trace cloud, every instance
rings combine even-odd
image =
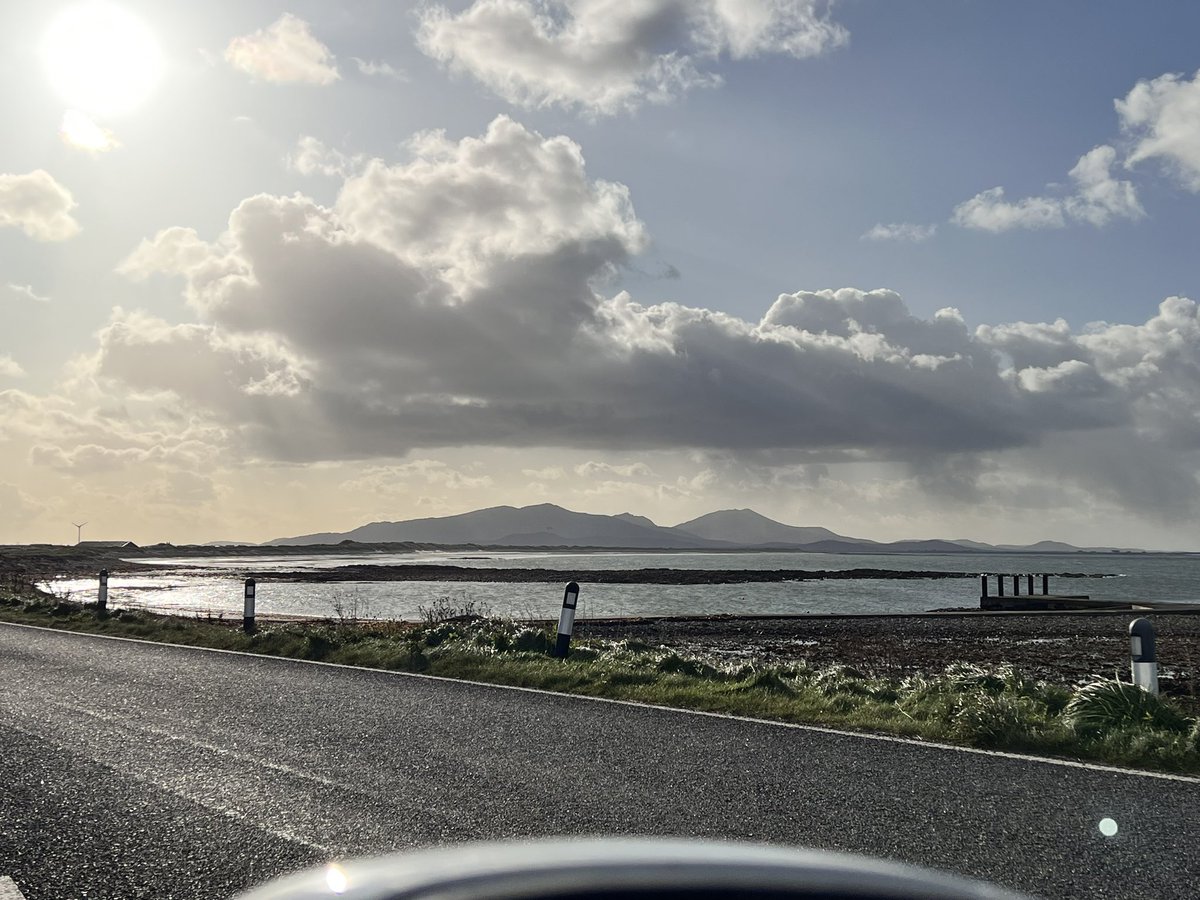
[[[343,482],[342,488],[348,490],[364,490],[377,494],[408,493],[414,481],[427,485],[437,485],[449,490],[476,490],[492,486],[493,480],[489,475],[472,475],[438,460],[419,458],[397,465],[372,467],[366,470],[360,477]]]
[[[1086,153],[1068,173],[1076,190],[1062,202],[1069,218],[1099,227],[1116,218],[1138,219],[1144,217],[1145,213],[1139,202],[1133,185],[1128,181],[1118,181],[1111,176],[1111,169],[1116,159],[1116,151],[1111,146],[1101,145]]]
[[[409,81],[406,73],[383,61],[374,61],[366,60],[356,57],[352,57],[360,73],[369,77],[381,77],[396,81]]]
[[[503,115],[493,120],[484,136],[452,142],[440,131],[420,134],[409,143],[414,162],[393,167],[374,159],[359,176],[346,181],[334,211],[338,220],[358,237],[414,267],[437,272],[458,290],[488,282],[502,269],[512,270],[505,277],[520,277],[511,262],[521,257],[564,253],[576,258],[589,277],[608,265],[619,264],[644,247],[646,238],[624,185],[587,178],[581,148],[566,137],[544,138]]]
[[[955,208],[951,221],[959,226],[996,233],[1016,229],[1063,228],[1069,221],[1102,226],[1117,218],[1139,219],[1144,213],[1131,182],[1112,178],[1111,169],[1116,160],[1116,151],[1112,146],[1100,145],[1082,156],[1069,173],[1073,189],[1072,193],[1062,197],[1039,196],[1024,198],[1014,203],[1006,201],[1003,188],[997,187],[984,191]]]
[[[136,281],[141,281],[155,274],[176,274],[187,271],[192,267],[205,263],[209,257],[210,248],[193,229],[177,226],[161,230],[153,240],[143,240],[135,250],[118,265],[116,271]]]
[[[982,192],[955,207],[951,221],[962,227],[989,231],[995,233],[1014,229],[1061,228],[1066,224],[1061,201],[1052,198],[1038,197],[1025,198],[1015,203],[1006,202],[1004,189],[998,186]]]
[[[562,467],[555,466],[538,469],[522,469],[521,473],[526,476],[541,481],[552,481],[559,480],[565,477],[566,473]]]
[[[6,529],[3,533],[7,539],[17,539],[19,534],[17,527],[24,525],[32,520],[42,511],[42,507],[18,487],[9,483],[0,482],[0,509],[4,509],[3,523]]]
[[[452,142],[441,134],[423,135],[412,143],[413,160],[395,166],[375,160],[345,184],[332,209],[302,197],[252,197],[238,206],[224,235],[209,245],[187,230],[171,229],[139,248],[122,267],[126,272],[174,271],[184,276],[188,300],[208,324],[170,327],[151,319],[126,316],[104,330],[98,371],[144,390],[169,389],[239,425],[265,405],[310,437],[280,440],[290,458],[368,456],[405,447],[477,444],[596,447],[855,448],[889,456],[1020,446],[1048,431],[1116,425],[1128,420],[1130,406],[1091,350],[1076,335],[1067,339],[1057,358],[1023,361],[1018,332],[984,331],[972,336],[954,309],[920,320],[889,290],[804,291],[782,295],[757,322],[674,303],[644,307],[625,294],[602,297],[593,285],[646,244],[625,187],[588,179],[579,147],[563,138],[546,139],[501,116],[483,137]]]
[[[95,153],[111,151],[120,147],[121,143],[110,130],[98,124],[85,114],[77,110],[69,110],[64,114],[59,131],[60,138],[69,146]]]
[[[0,354],[0,377],[11,378],[19,378],[25,375],[23,368],[7,354]]]
[[[50,302],[50,297],[39,295],[31,285],[20,285],[15,283],[9,282],[6,286],[11,293],[31,301],[39,303],[46,303]]]
[[[954,308],[919,318],[894,291],[845,289],[783,293],[756,320],[673,302],[644,306],[625,293],[606,295],[602,286],[648,244],[625,186],[589,178],[581,148],[563,137],[547,138],[501,116],[480,136],[455,141],[440,133],[419,135],[403,162],[371,161],[347,179],[330,207],[302,195],[248,197],[232,212],[227,230],[210,241],[179,226],[143,242],[120,267],[129,277],[176,276],[198,322],[173,325],[142,313],[119,311],[100,333],[97,352],[82,363],[85,380],[127,405],[135,422],[143,407],[200,423],[225,458],[298,462],[393,458],[419,447],[557,448],[628,453],[689,449],[792,466],[825,466],[850,461],[909,466],[930,491],[941,459],[955,475],[945,495],[963,498],[1002,461],[1026,460],[1098,493],[1119,454],[1154,466],[1144,496],[1161,496],[1171,479],[1188,478],[1172,511],[1189,505],[1200,446],[1200,325],[1194,301],[1171,297],[1143,324],[1010,323],[970,329]],[[656,477],[627,455],[621,466],[598,458],[569,472],[608,492],[621,480]],[[387,474],[425,483],[464,484],[481,473],[425,462]],[[72,445],[154,447],[151,439],[99,440],[94,422],[58,425]],[[1074,466],[1070,447],[1094,436],[1108,449]],[[698,489],[668,481],[647,487],[676,498]],[[530,467],[525,477],[549,480],[555,475]],[[7,420],[22,421],[19,395]]]
[[[327,146],[315,137],[303,135],[298,141],[295,150],[286,160],[288,167],[301,174],[308,176],[316,174],[345,177],[360,169],[365,161],[362,156],[350,156],[338,150]]]
[[[913,243],[925,242],[935,235],[937,228],[936,224],[923,225],[905,222],[901,223],[877,224],[862,235],[862,239],[876,241],[893,241]]]
[[[71,214],[76,205],[71,193],[48,173],[39,169],[23,175],[0,174],[0,227],[7,226],[20,227],[28,236],[41,241],[62,241],[74,236],[81,229]]]
[[[1146,216],[1132,182],[1112,177],[1112,168],[1117,162],[1117,149],[1105,143],[1086,153],[1069,172],[1069,190],[1009,202],[1002,187],[991,188],[956,206],[950,221],[963,227],[996,232],[1018,229],[1061,228],[1073,222],[1101,227],[1116,219],[1139,219]],[[1124,140],[1129,149],[1123,163],[1127,170],[1146,160],[1157,161],[1188,190],[1200,193],[1200,71],[1190,81],[1177,74],[1166,74],[1150,80],[1139,81],[1124,98],[1113,100]]]
[[[24,472],[25,484],[65,483],[76,498],[103,487],[89,476],[107,476],[119,495],[108,499],[105,504],[126,504],[155,478],[171,478],[173,473],[208,473],[227,462],[234,443],[224,430],[192,411],[181,409],[177,398],[164,394],[157,401],[136,397],[128,392],[118,398],[87,379],[73,379],[64,384],[60,393],[40,396],[14,390],[0,391],[0,448],[6,452],[5,463],[12,472]]]
[[[477,0],[457,15],[437,3],[421,9],[417,44],[425,53],[457,72],[470,74],[508,102],[529,107],[559,106],[580,108],[593,115],[609,115],[632,110],[646,103],[666,103],[691,89],[718,85],[721,78],[708,67],[722,57],[738,60],[770,53],[806,58],[846,44],[849,32],[829,19],[820,0],[742,0],[736,4],[722,0],[650,0],[620,5],[603,0]]]
[[[1186,188],[1194,192],[1200,191],[1200,71],[1189,81],[1177,74],[1165,74],[1152,80],[1141,80],[1125,98],[1114,101],[1123,132],[1136,143],[1125,161],[1130,166],[1146,160],[1157,160],[1173,173]]]
[[[289,13],[285,13],[274,23],[249,35],[233,38],[225,51],[225,60],[235,68],[251,76],[275,84],[298,84],[329,85],[340,78],[333,56],[328,48],[313,36],[309,23]]]
[[[94,474],[99,472],[117,470],[161,460],[164,454],[160,447],[122,447],[118,448],[89,443],[77,445],[67,451],[58,446],[36,445],[32,447],[29,456],[31,464],[66,471],[76,471],[82,474]]]
[[[587,478],[595,478],[599,476],[619,476],[623,478],[652,478],[657,477],[650,467],[643,463],[637,463],[622,465],[615,465],[605,462],[589,460],[576,466],[574,470],[577,475]]]

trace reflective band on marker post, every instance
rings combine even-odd
[[[1147,618],[1139,618],[1130,623],[1129,629],[1131,656],[1131,669],[1133,684],[1155,695],[1159,694],[1158,673],[1155,640],[1155,631],[1152,623]]]
[[[572,633],[579,593],[579,585],[573,581],[567,585],[565,590],[555,646],[551,655],[557,658],[564,658],[568,655],[570,641]]]

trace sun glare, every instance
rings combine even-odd
[[[51,84],[69,106],[89,116],[107,117],[128,113],[141,104],[154,88],[162,74],[163,58],[154,35],[139,19],[125,9],[102,0],[89,1],[67,7],[55,18],[46,34],[42,47],[42,58]]]

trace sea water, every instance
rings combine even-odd
[[[1051,593],[1088,594],[1094,598],[1200,603],[1200,556],[1167,554],[856,554],[684,552],[656,553],[588,552],[437,552],[393,554],[238,556],[154,560],[162,568],[146,575],[114,574],[108,583],[111,607],[136,607],[240,618],[243,606],[242,571],[258,572],[257,610],[260,615],[335,616],[338,606],[364,617],[413,620],[440,601],[497,615],[536,619],[557,618],[566,581],[580,582],[578,617],[738,614],[754,615],[922,612],[937,608],[978,606],[979,572],[1050,573]],[[961,573],[967,577],[946,579],[846,579],[711,585],[597,584],[587,582],[586,570],[643,568],[793,570],[843,570],[860,568]],[[270,571],[294,573],[363,564],[396,566],[437,564],[477,568],[536,568],[562,571],[562,583],[382,581],[331,582],[270,580]],[[47,585],[57,594],[77,600],[95,600],[96,579],[57,579]]]

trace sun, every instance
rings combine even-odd
[[[142,21],[125,9],[104,0],[88,0],[65,8],[53,21],[44,38],[41,55],[50,82],[67,105],[90,116],[109,117],[127,114],[143,103],[162,76],[163,58],[155,37]]]

